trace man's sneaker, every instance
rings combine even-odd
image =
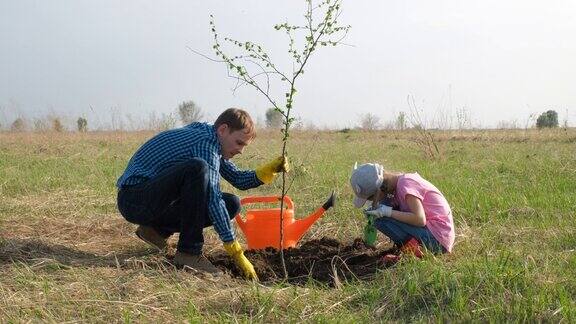
[[[204,255],[194,255],[178,251],[177,251],[174,257],[173,261],[177,266],[184,267],[184,269],[189,268],[198,271],[211,274],[216,276],[224,273],[212,264]]]
[[[167,246],[167,239],[161,235],[153,228],[148,226],[140,225],[136,230],[135,234],[142,240],[160,251],[164,251]]]

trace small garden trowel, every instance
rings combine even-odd
[[[367,223],[364,228],[364,240],[365,244],[370,246],[374,246],[377,236],[377,232],[375,227],[374,226],[374,220],[375,216],[371,215],[366,215],[367,219]]]

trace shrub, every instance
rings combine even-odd
[[[541,129],[542,128],[553,128],[558,127],[558,115],[556,111],[552,110],[548,110],[547,112],[541,114],[537,119],[536,124],[537,128]]]
[[[59,117],[55,117],[53,118],[52,119],[52,130],[58,132],[63,132],[64,130],[64,126],[61,121]]]
[[[379,117],[375,115],[370,113],[366,113],[366,114],[361,116],[360,121],[360,128],[363,130],[370,131],[374,131],[380,128],[380,119]]]
[[[152,130],[161,131],[171,129],[176,126],[177,120],[175,116],[171,113],[167,114],[163,113],[158,117],[155,112],[152,112],[149,117],[147,124],[147,129]]]
[[[178,108],[178,112],[181,122],[186,125],[191,123],[200,121],[204,117],[201,108],[192,101],[189,101],[185,101],[180,104]]]
[[[41,118],[35,118],[33,124],[33,128],[35,132],[45,132],[49,130],[50,128],[46,120]]]
[[[265,115],[266,121],[266,127],[271,128],[278,129],[282,127],[283,120],[283,116],[281,112],[280,112],[274,108],[270,108],[266,111]]]
[[[80,132],[87,132],[87,119],[82,117],[79,117],[77,121],[77,130]]]
[[[16,120],[15,119],[11,125],[11,131],[20,132],[24,131],[26,127],[26,122],[23,118],[19,117]]]
[[[407,128],[407,117],[405,112],[401,111],[398,115],[395,122],[395,128],[399,130],[403,130]]]

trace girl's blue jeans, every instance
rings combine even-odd
[[[446,253],[446,249],[438,242],[427,227],[419,227],[404,223],[389,217],[379,217],[374,222],[374,226],[381,232],[393,241],[397,246],[401,246],[413,237],[417,239],[420,243],[430,251],[434,253]]]

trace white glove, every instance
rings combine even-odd
[[[389,206],[384,204],[382,204],[377,208],[373,208],[371,207],[365,210],[364,211],[365,215],[370,215],[378,217],[391,217],[392,212],[393,208]]]

